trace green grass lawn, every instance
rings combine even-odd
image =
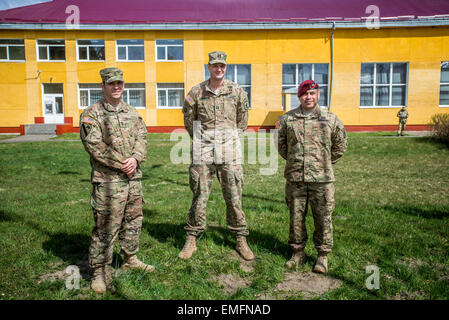
[[[242,268],[243,263],[234,255],[235,240],[226,229],[225,206],[217,180],[208,203],[208,229],[198,241],[198,250],[190,260],[182,261],[177,258],[185,239],[184,226],[191,201],[187,164],[172,164],[169,157],[171,148],[177,143],[168,140],[169,134],[148,134],[148,161],[143,164],[144,218],[138,257],[157,268],[151,275],[128,271],[115,278],[116,292],[100,296],[89,290],[90,281],[87,273],[81,268],[83,277],[80,290],[67,290],[63,274],[68,265],[85,266],[94,219],[88,202],[91,190],[89,158],[79,141],[0,144],[0,299],[256,299],[262,295],[282,299],[301,299],[305,296],[300,292],[279,293],[275,286],[284,281],[288,273],[284,266],[290,255],[288,245],[289,214],[284,201],[284,160],[280,159],[277,174],[266,176],[259,175],[259,168],[267,165],[245,164],[245,180],[243,204],[250,230],[248,241],[257,257],[249,269]],[[341,285],[335,289],[313,297],[317,299],[449,299],[449,147],[427,138],[396,138],[393,133],[371,134],[349,133],[349,150],[335,167],[336,181],[336,207],[334,213],[334,248],[329,257],[329,273],[325,276],[340,281]],[[307,222],[309,236],[305,263],[295,272],[302,273],[310,272],[317,254],[312,243],[313,223],[310,211]],[[226,292],[216,277],[222,275],[246,281],[246,285],[231,293]],[[364,268],[372,264],[379,268],[380,289],[366,289],[365,281],[369,275]],[[117,268],[122,261],[116,244],[113,266]],[[65,139],[79,139],[76,134]]]

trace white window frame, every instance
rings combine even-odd
[[[182,47],[183,49],[183,58],[184,56],[184,41],[183,39],[156,39],[155,44],[155,52],[156,62],[183,62],[184,60],[185,59],[179,60],[169,60],[167,57],[168,51],[168,47]],[[159,40],[182,40],[183,42],[182,44],[157,44],[157,41]],[[165,58],[163,59],[159,59],[158,56],[158,48],[161,48],[159,47],[164,47],[165,49]]]
[[[360,71],[363,64],[374,64],[373,84],[364,84],[360,83],[360,87],[373,87],[373,104],[376,100],[376,90],[377,86],[382,87],[389,87],[389,106],[359,106],[360,109],[374,109],[391,108],[395,109],[399,108],[399,109],[408,104],[408,89],[409,67],[409,62],[365,62],[367,63],[361,63]],[[377,64],[390,64],[390,74],[389,72],[390,84],[379,84],[378,86],[376,82],[377,78]],[[393,64],[405,64],[406,68],[406,84],[393,84]],[[396,87],[401,86],[405,86],[405,104],[398,106],[392,106],[392,89],[394,85]],[[360,96],[359,98],[359,105],[360,103]]]
[[[94,40],[98,40],[103,41],[103,46],[105,52],[105,43],[103,39],[78,39],[76,43],[77,59],[78,62],[100,62],[105,61],[105,59],[99,60],[91,60],[90,57],[89,48],[92,47],[98,47],[102,45],[90,45],[80,44],[77,42],[81,41]],[[79,54],[79,50],[82,46],[83,47],[87,48],[87,59],[80,59]]]
[[[185,96],[185,85],[184,83],[172,82],[173,83],[157,83],[156,86],[156,108],[159,109],[181,109],[183,108],[182,104]],[[159,106],[159,91],[165,91],[166,93],[167,101],[168,99],[168,90],[177,90],[181,91],[182,89],[181,100],[181,106]],[[167,88],[158,88],[158,84],[182,84],[184,87],[182,88],[177,87]]]
[[[66,55],[65,40],[66,39],[36,39],[36,51],[37,61],[40,62],[64,62],[67,60],[51,60],[50,57],[49,47],[51,46],[54,47],[64,47],[64,54],[67,59]],[[40,59],[39,54],[39,48],[42,47],[46,47],[47,49],[47,59]],[[39,42],[40,40],[45,41],[64,41],[64,44],[50,44],[40,45]]]
[[[78,83],[78,109],[86,109],[90,104],[90,91],[93,90],[102,90],[101,88],[101,84],[93,83]],[[86,91],[88,91],[88,96],[87,101],[88,99],[88,105],[86,106],[82,106],[81,103],[81,90]],[[100,87],[96,87],[80,88],[80,85],[100,85]]]
[[[327,77],[328,75],[328,82],[330,78],[330,72],[329,63],[322,63],[316,62],[318,63],[283,63],[283,65],[286,64],[291,64],[295,65],[295,73],[296,71],[295,78],[295,84],[286,85],[282,84],[282,92],[286,92],[284,91],[289,89],[284,89],[284,87],[290,87],[295,86],[297,90],[298,88],[301,83],[300,81],[299,83],[299,70],[298,66],[301,65],[311,65],[312,67],[312,73],[311,75],[312,79],[315,79],[315,65],[320,64],[326,64],[328,68],[328,72]],[[327,90],[326,105],[321,105],[320,103],[320,107],[327,108],[329,103],[329,83],[324,84],[322,83],[318,83],[319,87],[326,88],[327,88]]]
[[[124,101],[125,103],[130,104],[129,101],[130,95],[129,91],[131,90],[136,91],[143,91],[143,95],[145,100],[144,104],[146,104],[146,92],[145,83],[125,83],[125,86],[124,91],[122,95],[122,100],[125,93],[126,92],[127,97],[127,101]],[[128,85],[132,85],[130,84],[143,85],[143,87],[132,87],[130,88],[126,86]],[[141,106],[139,106],[131,105],[137,109],[146,109],[146,107],[145,105]]]
[[[440,69],[440,82],[439,99],[439,107],[444,108],[449,108],[449,105],[440,105],[441,86],[444,85],[449,85],[449,82],[442,82],[441,79],[441,66]],[[449,61],[441,61],[441,64],[445,63],[449,64]]]
[[[118,44],[118,41],[122,40],[126,41],[127,40],[140,40],[145,41],[142,39],[117,39],[115,43],[116,45],[116,60],[119,62],[144,62],[145,60],[145,43],[139,44]],[[129,60],[128,58],[129,54],[128,49],[130,47],[142,47],[144,55],[144,56],[142,60]],[[126,47],[126,59],[119,59],[119,55],[118,53],[119,47]]]
[[[9,57],[9,47],[23,47],[25,52],[25,43],[21,44],[0,44],[0,47],[6,47],[7,57],[6,59],[0,59],[0,62],[25,62],[25,56],[23,60],[11,60]],[[19,39],[5,38],[1,38],[0,40],[20,40],[24,41],[24,39]]]

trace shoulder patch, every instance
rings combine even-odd
[[[191,106],[194,102],[193,100],[192,97],[189,96],[191,95],[187,95],[185,98],[185,99]]]
[[[93,122],[93,119],[89,117],[83,117],[83,118],[82,122],[86,124],[90,124],[90,126]]]

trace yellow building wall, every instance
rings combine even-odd
[[[34,123],[34,117],[42,117],[42,83],[64,83],[65,117],[72,117],[76,127],[80,116],[78,89],[78,83],[100,83],[99,69],[114,66],[123,69],[126,82],[146,83],[146,109],[138,111],[148,126],[183,126],[182,109],[158,109],[156,98],[157,83],[175,82],[184,84],[185,95],[195,85],[204,80],[204,66],[208,60],[208,52],[216,50],[226,51],[229,64],[251,64],[251,108],[249,115],[249,126],[272,126],[283,112],[282,101],[282,63],[329,63],[330,71],[331,49],[331,30],[199,30],[177,31],[96,31],[72,30],[60,31],[38,30],[0,30],[0,38],[14,38],[25,39],[26,62],[0,62],[0,93],[3,97],[3,102],[0,106],[0,127],[17,127],[22,124]],[[439,108],[440,66],[441,61],[449,61],[449,27],[433,28],[384,28],[376,30],[360,29],[336,29],[334,40],[334,69],[331,111],[337,114],[346,125],[389,125],[397,123],[396,114],[399,108],[360,108],[360,79],[361,63],[376,62],[408,62],[408,98],[409,124],[427,124],[434,113],[449,113],[449,108]],[[36,55],[36,39],[66,39],[66,62],[38,62]],[[143,39],[145,46],[145,62],[117,62],[115,39]],[[76,39],[105,39],[105,62],[77,62]],[[155,39],[184,39],[184,62],[156,62]]]

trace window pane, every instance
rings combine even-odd
[[[298,67],[298,84],[299,84],[306,80],[312,80],[312,64],[299,64]]]
[[[183,47],[178,46],[174,47],[175,46],[171,46],[167,47],[167,60],[183,60]]]
[[[143,83],[126,83],[126,87],[127,89],[134,88],[145,88],[145,84]]]
[[[55,97],[55,110],[57,114],[63,114],[63,98],[61,97]]]
[[[137,106],[140,107],[145,106],[145,94],[144,90],[128,90],[129,92],[129,104],[133,106]]]
[[[390,64],[377,64],[377,68],[376,73],[377,71],[376,82],[378,84],[389,84],[390,82]]]
[[[82,60],[86,60],[88,59],[87,54],[87,48],[85,47],[79,47],[79,59]]]
[[[7,59],[7,48],[5,47],[0,47],[0,59]]]
[[[163,60],[167,59],[165,57],[165,49],[167,48],[163,47],[158,47],[157,50],[157,59],[159,60]]]
[[[22,39],[0,39],[0,45],[3,44],[22,44],[22,45],[24,44],[24,40]]]
[[[250,85],[251,83],[251,66],[247,64],[243,64],[245,65],[238,65],[237,68],[237,83],[241,85]]]
[[[283,64],[283,70],[282,77],[283,85],[296,85],[296,65],[294,64]]]
[[[126,47],[120,46],[118,48],[118,59],[121,60],[126,60]]]
[[[389,90],[390,88],[386,86],[380,86],[376,87],[376,106],[388,106],[389,104]]]
[[[328,87],[321,87],[320,85],[319,89],[320,93],[319,105],[322,106],[326,106],[328,105],[327,100],[328,91]]]
[[[160,39],[158,40],[156,40],[156,44],[159,45],[171,45],[175,44],[177,45],[181,45],[183,44],[183,40],[181,39],[163,39],[165,40]]]
[[[103,98],[103,91],[101,90],[91,90],[90,93],[90,104],[92,104]]]
[[[449,85],[441,85],[440,88],[440,100],[439,104],[442,105],[449,105]]]
[[[144,41],[143,40],[133,39],[131,40],[117,40],[117,44],[120,45],[143,45],[144,43]]]
[[[87,107],[89,102],[88,101],[88,91],[86,90],[80,90],[80,106],[85,107]]]
[[[96,46],[93,46],[89,47],[89,60],[104,60],[104,47]]]
[[[449,82],[449,62],[446,61],[441,63],[441,82]]]
[[[406,87],[404,86],[393,86],[392,89],[392,106],[405,106],[405,99]]]
[[[104,40],[78,40],[78,45],[100,45],[104,46]]]
[[[183,91],[177,90],[168,90],[168,106],[182,106],[181,97],[182,95],[183,97]]]
[[[362,64],[361,69],[361,84],[373,84],[374,82],[374,64]]]
[[[371,87],[361,87],[360,92],[360,106],[372,106],[374,105],[373,100],[373,87],[369,86]]]
[[[47,52],[47,47],[39,47],[39,59],[42,60],[46,60],[48,59]]]
[[[144,60],[144,48],[139,46],[137,47],[136,47],[130,46],[132,47],[128,47],[128,60]]]
[[[406,64],[404,63],[397,63],[393,64],[393,83],[396,84],[405,84],[406,82]]]
[[[166,91],[164,90],[158,90],[158,106],[167,106]]]
[[[314,77],[313,81],[314,80],[319,84],[328,84],[328,65],[326,64],[315,64]]]
[[[128,91],[126,90],[125,89],[122,95],[122,99],[124,102],[129,104],[128,97]]]
[[[158,89],[162,89],[169,88],[171,89],[176,88],[180,88],[184,89],[184,84],[182,83],[158,83],[157,86]]]
[[[25,60],[25,48],[22,46],[12,46],[10,47],[9,48],[9,59],[12,60]]]
[[[56,47],[50,46],[49,48],[50,56],[50,60],[65,60],[65,48],[63,47]]]
[[[38,44],[41,45],[65,45],[64,40],[38,40]]]
[[[228,64],[226,68],[226,71],[225,78],[234,82],[236,82],[235,75],[235,71],[236,65],[234,64]]]
[[[44,84],[44,94],[63,94],[63,84]]]

